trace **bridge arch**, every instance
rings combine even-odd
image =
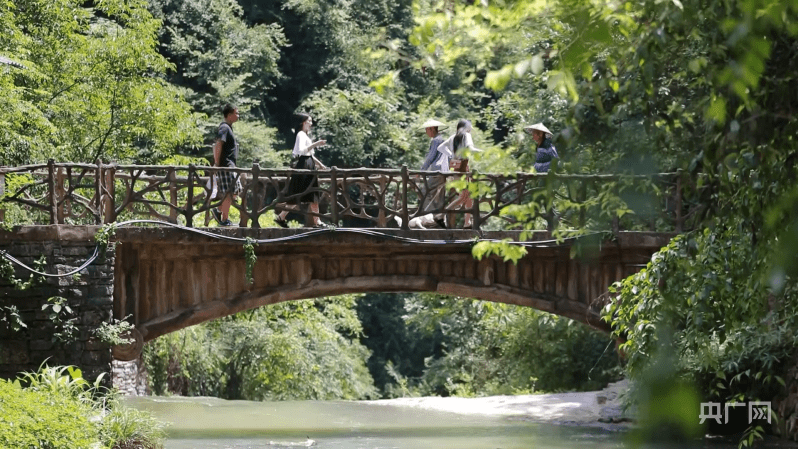
[[[117,231],[114,301],[114,314],[117,319],[129,318],[136,325],[144,341],[196,324],[269,304],[349,293],[386,292],[432,292],[529,307],[567,317],[606,331],[606,324],[597,319],[602,298],[611,284],[637,271],[649,261],[652,254],[668,242],[670,235],[650,233],[619,233],[612,241],[598,242],[589,258],[571,259],[572,242],[554,243],[547,232],[537,233],[529,243],[528,254],[515,264],[495,256],[477,260],[471,254],[473,231],[455,230],[395,231],[401,238],[387,230],[381,234],[365,234],[350,230],[330,230],[299,239],[300,234],[308,231],[289,229],[227,229],[220,231],[229,239],[247,237],[272,241],[255,247],[257,259],[253,269],[254,282],[248,285],[245,279],[245,255],[241,242],[185,233],[178,229],[126,228]],[[518,232],[483,233],[483,238],[519,238]]]

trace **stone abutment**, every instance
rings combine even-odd
[[[101,374],[105,385],[111,385],[112,363],[111,347],[101,341],[94,331],[104,322],[111,322],[113,306],[114,271],[114,250],[109,248],[102,251],[92,263],[74,275],[55,277],[38,276],[19,265],[3,258],[1,262],[4,268],[0,277],[0,377],[10,379],[18,377],[20,373],[36,371],[42,366],[74,365],[82,370],[84,378],[92,382]],[[11,235],[14,231],[0,233],[0,249],[29,267],[51,274],[69,273],[80,267],[94,254],[97,247],[94,238],[96,227],[84,228],[52,226],[40,226],[24,239]]]

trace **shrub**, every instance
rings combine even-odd
[[[0,447],[17,448],[48,448],[59,449],[88,448],[99,443],[98,427],[89,420],[95,412],[91,406],[76,399],[69,395],[56,391],[24,389],[17,383],[13,383],[0,379],[0,408],[3,412],[0,416]]]
[[[163,424],[158,422],[149,412],[142,411],[123,406],[114,393],[107,402],[108,408],[101,422],[100,429],[100,436],[103,443],[114,449],[162,449],[165,433]]]
[[[164,436],[163,425],[159,423],[148,413],[123,406],[119,400],[115,390],[109,390],[99,386],[101,376],[93,385],[82,378],[81,370],[66,366],[42,367],[38,372],[22,374],[21,381],[10,382],[0,379],[0,438],[0,448],[80,449],[86,448],[135,449],[161,449]]]

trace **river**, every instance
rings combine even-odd
[[[232,401],[213,398],[154,397],[130,397],[125,400],[128,405],[153,412],[159,420],[170,423],[165,449],[272,449],[306,447],[321,449],[528,449],[536,448],[557,449],[574,448],[605,449],[613,448],[628,449],[641,447],[628,444],[627,432],[617,425],[598,426],[584,410],[591,401],[579,402],[581,398],[592,397],[592,393],[566,393],[559,395],[546,395],[519,397],[509,396],[471,399],[455,398],[411,398],[388,401],[297,401],[275,402]],[[694,441],[696,448],[737,449],[736,438],[725,437]],[[559,418],[544,422],[531,422],[515,412],[520,411],[533,412],[534,416],[565,417],[572,424],[566,424]],[[769,438],[762,448],[797,448],[796,444]],[[655,446],[659,449],[685,448],[685,444]]]
[[[320,449],[369,449],[384,448],[409,449],[456,448],[460,449],[569,448],[588,446],[592,449],[623,448],[624,433],[600,428],[534,423],[504,416],[463,414],[368,402],[329,401],[261,402],[223,400],[214,398],[150,397],[127,398],[127,404],[139,409],[152,411],[160,420],[170,422],[165,449],[191,449],[208,448],[231,449],[280,448],[311,446]]]

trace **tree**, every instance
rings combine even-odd
[[[485,85],[507,96],[519,82],[536,79],[567,102],[565,120],[557,134],[569,150],[563,153],[566,170],[647,173],[684,169],[688,204],[700,207],[695,231],[674,242],[642,273],[624,282],[606,316],[617,328],[617,336],[628,339],[623,348],[631,355],[630,374],[639,377],[656,361],[663,332],[672,334],[678,375],[697,380],[707,398],[772,398],[775,372],[784,371],[794,344],[796,249],[798,242],[795,221],[798,198],[793,184],[798,120],[793,112],[798,3],[736,0],[652,2],[615,4],[563,0],[544,4],[522,0],[499,2],[488,7],[476,4],[452,7],[421,20],[413,35],[421,53],[442,68],[454,68],[464,58],[457,45],[467,38],[456,26],[470,22],[472,56],[491,43],[496,50],[506,35],[532,36],[527,53],[513,53],[484,77]],[[503,11],[529,11],[519,16],[552,31],[544,37],[535,36],[523,21],[493,21]],[[749,376],[760,372],[773,367],[767,388],[753,388]],[[642,209],[621,204],[609,212],[640,213]],[[778,335],[773,339],[761,337],[763,332]]]
[[[236,126],[236,133],[242,150],[238,166],[247,166],[257,160],[262,166],[273,167],[282,165],[286,162],[285,147],[272,124],[273,117],[268,107],[271,91],[282,76],[278,64],[283,50],[288,44],[282,27],[275,23],[253,25],[247,21],[241,6],[233,0],[195,0],[189,1],[155,0],[150,2],[150,11],[164,23],[158,32],[164,57],[175,63],[175,70],[169,76],[169,81],[184,88],[193,110],[210,117],[200,122],[206,145],[200,148],[181,148],[182,153],[211,158],[211,145],[220,122],[222,106],[226,103],[235,104],[243,114],[241,120]]]
[[[12,88],[4,90],[9,110],[18,113],[6,117],[7,126],[0,145],[11,150],[4,153],[2,163],[8,165],[45,161],[50,158],[80,162],[92,162],[99,158],[118,161],[154,160],[172,152],[177,147],[196,143],[198,136],[195,118],[189,113],[179,91],[160,78],[171,65],[155,51],[158,22],[147,12],[144,1],[102,1],[83,9],[83,3],[71,0],[44,1],[24,0],[19,2],[2,2],[0,11],[10,31],[2,41],[2,51],[12,53],[26,68],[12,74],[4,73],[2,82]]]
[[[370,353],[358,340],[362,329],[355,311],[355,298],[351,296],[275,304],[199,325],[160,337],[145,347],[144,359],[153,382],[152,389],[160,394],[170,392],[188,395],[214,395],[229,399],[266,400],[304,400],[365,399],[376,397],[377,392],[365,363]]]
[[[609,338],[579,323],[530,308],[459,298],[449,298],[436,295],[423,295],[407,302],[407,322],[410,328],[429,339],[441,340],[442,352],[428,357],[423,377],[416,384],[423,394],[470,396],[522,393],[536,391],[561,391],[598,389],[617,379],[620,373],[619,361]]]
[[[376,386],[384,397],[400,396],[409,394],[411,388],[420,381],[425,369],[425,358],[441,356],[441,335],[437,332],[420,332],[408,323],[406,305],[415,301],[412,295],[398,294],[372,294],[364,294],[357,302],[357,313],[363,328],[361,343],[369,349],[371,353],[367,364]]]

